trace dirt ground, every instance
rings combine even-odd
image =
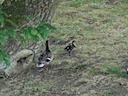
[[[53,53],[54,58],[50,65],[48,65],[43,68],[36,68],[33,61],[32,66],[20,74],[14,77],[6,79],[0,79],[0,96],[128,96],[128,75],[126,72],[125,67],[128,66],[128,11],[127,0],[119,0],[115,5],[111,5],[105,4],[106,0],[80,0],[75,1],[73,0],[69,1],[65,0],[60,5],[57,10],[53,20],[52,25],[56,26],[58,32],[52,33],[51,39],[50,48]],[[75,42],[76,47],[70,57],[67,53],[64,49],[66,45],[73,40],[77,41]]]

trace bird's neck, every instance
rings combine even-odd
[[[72,42],[72,46],[75,47],[76,47],[74,44],[74,42]]]
[[[49,52],[50,51],[49,48],[48,41],[46,41],[46,45],[45,43],[46,49],[45,50]]]

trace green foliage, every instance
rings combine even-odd
[[[0,48],[0,61],[4,61],[8,66],[9,64],[9,57],[6,52],[6,51]]]
[[[55,30],[55,27],[54,27],[49,24],[45,22],[40,21],[40,24],[39,25],[35,27],[34,25],[30,26],[26,27],[28,28],[21,29],[19,30],[18,27],[19,27],[16,23],[9,19],[7,14],[3,11],[2,10],[2,6],[0,6],[0,28],[1,26],[0,35],[0,61],[5,61],[6,64],[9,64],[9,57],[5,50],[5,47],[9,38],[11,38],[15,39],[17,37],[19,41],[20,41],[22,46],[24,46],[26,41],[28,40],[31,41],[35,41],[37,42],[38,40],[42,40],[42,41],[46,39],[46,36],[47,38],[50,34],[52,30]],[[18,34],[20,33],[14,30],[17,30],[21,32],[21,34]]]
[[[8,17],[8,15],[3,11],[2,10],[2,5],[0,5],[0,27],[3,27],[5,22],[4,22],[6,17]]]
[[[28,40],[32,40],[36,41],[41,40],[45,40],[47,36],[48,37],[50,34],[51,30],[55,30],[55,27],[54,27],[49,24],[45,22],[41,22],[37,27],[31,26],[28,27],[24,29],[22,29],[22,31],[27,41]],[[22,39],[21,41],[23,41]]]
[[[2,29],[4,30],[0,30],[0,61],[3,61],[3,59],[8,66],[9,64],[9,57],[6,52],[5,50],[5,46],[9,37],[15,38],[16,36],[15,32],[13,31],[15,30],[9,30],[11,29],[6,30],[8,29]]]
[[[1,27],[0,34],[0,61],[3,61],[3,59],[8,66],[9,64],[9,57],[6,52],[5,50],[5,46],[9,37],[11,38],[15,38],[16,36],[16,31],[15,33],[14,29],[12,29],[8,28],[8,29],[4,27],[6,26],[5,23],[6,22],[10,23],[13,27],[13,24],[16,28],[16,25],[10,20],[8,20],[8,16],[3,10],[2,12],[2,7],[0,4],[0,29]]]

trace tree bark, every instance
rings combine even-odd
[[[20,26],[19,29],[25,28],[32,25],[37,25],[42,21],[44,21],[48,23],[51,23],[51,20],[55,12],[55,10],[61,1],[62,0],[5,0],[3,4],[4,10],[10,17],[9,18],[14,21],[14,22]],[[33,51],[36,53],[38,53],[42,47],[42,42],[37,42],[27,41],[24,47],[21,46],[21,44],[17,38],[15,39],[10,38],[7,43],[6,46],[6,50],[7,52],[10,56],[10,66],[4,69],[5,74],[9,76],[10,74],[22,72],[21,71],[27,67],[23,65],[23,64],[27,64],[27,66],[30,64],[32,63],[30,61],[28,65],[27,59],[28,60],[30,60],[34,57],[34,55],[30,56],[28,55],[31,55]],[[25,16],[28,16],[32,18],[33,19],[26,19]],[[27,53],[25,49],[30,49],[34,51],[27,50]],[[16,33],[20,34],[22,33],[18,32]],[[21,64],[22,62],[22,66],[20,66]],[[23,49],[25,50],[22,50]],[[31,59],[30,58],[31,56]]]
[[[39,19],[38,19],[39,17],[41,21],[45,21],[46,22],[51,23],[51,20],[55,12],[55,10],[59,4],[62,0],[20,0],[14,1],[16,0],[9,1],[11,0],[5,0],[5,2],[3,4],[5,13],[6,11],[8,15],[9,14],[10,17],[9,18],[15,22],[20,25],[20,28],[24,28],[26,27],[34,24],[35,25],[40,23]],[[7,53],[12,53],[10,54],[14,53],[13,54],[18,51],[22,49],[21,46],[20,42],[16,39],[17,40],[9,39],[6,47]],[[37,45],[37,43],[33,42],[29,42],[29,40],[24,47],[24,48],[36,50],[37,48],[38,47],[36,46],[41,47],[39,46],[38,45],[42,45],[40,43]],[[31,17],[32,19],[30,20],[26,19],[25,16]]]
[[[18,23],[20,23],[25,19],[24,16],[29,16],[34,19],[33,20],[34,22],[38,19],[35,19],[38,17],[42,19],[40,20],[46,21],[50,23],[53,16],[56,8],[62,0],[16,0],[18,1],[12,0],[13,1],[6,0],[8,1],[5,1],[3,5],[4,5],[4,10],[9,14],[11,19],[12,19]],[[17,20],[18,19],[20,20]]]

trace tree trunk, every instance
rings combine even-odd
[[[5,0],[4,4],[3,2],[4,11],[10,16],[9,18],[15,22],[21,27],[19,28],[25,28],[31,25],[37,25],[41,22],[39,21],[44,21],[48,23],[51,23],[51,20],[54,14],[55,10],[60,2],[62,0]],[[22,47],[20,42],[19,42],[17,38],[15,39],[10,38],[7,43],[6,46],[6,50],[8,54],[10,54],[11,59],[9,60],[12,61],[10,66],[4,70],[7,75],[10,75],[12,73],[18,73],[22,71],[22,69],[26,69],[23,64],[28,64],[27,60],[30,60],[30,56],[32,61],[34,59],[32,59],[33,57],[32,52],[35,51],[33,52],[38,53],[41,48],[42,50],[42,42],[33,42],[27,41],[24,47]],[[33,19],[29,19],[31,20],[25,18],[25,16],[28,16],[32,18]],[[32,51],[26,50],[28,51],[22,49],[30,49],[34,51],[30,52]],[[17,34],[21,34],[20,32]],[[30,62],[28,63],[30,64],[32,63]],[[19,66],[21,65],[22,62],[22,66]],[[22,50],[23,51],[19,51],[21,50]],[[17,64],[21,64],[19,65]],[[29,57],[26,57],[27,56]]]
[[[3,2],[4,10],[4,11],[8,13],[10,17],[9,18],[15,22],[20,25],[20,28],[24,28],[31,25],[35,24],[39,24],[39,19],[36,18],[40,18],[41,21],[45,21],[46,22],[51,23],[51,20],[55,12],[55,10],[59,4],[62,0],[20,0],[14,1],[16,0],[9,1],[11,0],[5,0],[4,4]],[[19,41],[18,40],[14,40],[10,39],[10,41],[9,39],[6,47],[7,53],[9,53],[13,54],[18,51],[21,50],[21,45]],[[29,49],[33,49],[35,51],[38,45],[36,43],[32,42],[27,42],[25,46],[23,47]],[[31,17],[32,19],[30,20],[26,19],[25,16]],[[41,45],[40,42],[39,45]]]
[[[16,0],[18,1],[12,0],[13,1],[6,0],[8,1],[5,1],[3,5],[4,5],[4,10],[11,16],[9,17],[15,21],[15,22],[20,23],[21,23],[24,18],[24,16],[28,16],[32,17],[35,22],[36,17],[40,17],[41,19],[41,20],[45,21],[50,22],[53,16],[55,10],[58,5],[61,1],[62,0]],[[17,20],[18,19],[20,20]]]

